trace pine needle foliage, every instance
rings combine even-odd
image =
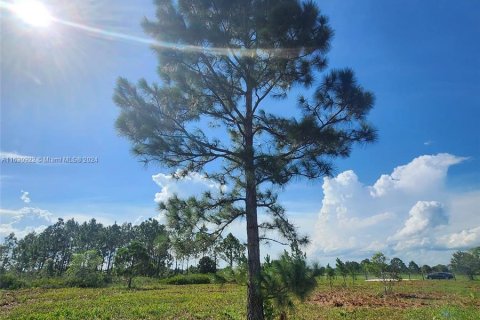
[[[334,158],[349,156],[354,144],[375,141],[376,132],[368,123],[366,118],[374,103],[374,95],[359,85],[351,69],[332,70],[321,76],[327,65],[326,55],[330,47],[333,33],[326,18],[313,1],[284,0],[156,0],[156,19],[143,21],[144,30],[157,43],[152,47],[158,57],[160,83],[150,83],[143,79],[134,84],[123,78],[118,79],[113,101],[121,108],[116,124],[119,133],[131,140],[133,153],[146,163],[155,162],[172,169],[172,174],[179,179],[193,172],[198,173],[222,186],[217,193],[208,192],[195,199],[172,199],[160,206],[162,210],[174,213],[178,219],[194,207],[198,223],[217,226],[211,233],[220,233],[236,219],[245,217],[247,224],[248,274],[248,319],[263,320],[262,301],[258,283],[260,275],[260,240],[275,241],[270,234],[276,231],[289,243],[301,245],[308,241],[296,231],[277,199],[277,193],[293,179],[305,177],[315,179],[332,173]],[[308,89],[315,86],[312,98],[300,97],[296,106],[280,111],[274,99],[285,99],[293,87]],[[257,217],[259,209],[271,219],[259,224]]]

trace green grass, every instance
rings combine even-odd
[[[40,288],[0,291],[0,319],[245,319],[246,287],[232,284],[219,285],[213,284],[186,285],[180,286],[162,284],[158,281],[147,281],[140,279],[136,284],[143,287],[130,290],[117,286],[97,289],[63,288],[44,289]],[[382,297],[382,283],[367,283],[360,279],[353,286],[349,278],[345,288],[341,279],[336,280],[332,290],[325,280],[319,279],[319,286],[306,302],[297,302],[295,315],[291,314],[289,319],[454,319],[480,319],[480,281],[469,281],[461,279],[454,281],[437,280],[429,281],[406,281],[396,284],[393,297]]]

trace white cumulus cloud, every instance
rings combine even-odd
[[[16,210],[0,208],[0,217],[2,217],[2,221],[4,219],[18,220],[26,218],[35,218],[35,217],[43,219],[50,221],[53,219],[53,214],[47,210],[42,209],[33,207],[24,207]]]
[[[34,207],[25,207],[18,209],[8,209],[0,208],[0,237],[4,237],[13,232],[19,237],[22,237],[32,231],[38,232],[44,229],[48,225],[55,222],[55,217],[50,211]]]
[[[209,191],[218,192],[222,191],[226,187],[218,183],[207,178],[203,175],[195,172],[193,172],[188,175],[180,179],[176,179],[173,175],[169,174],[160,173],[152,176],[153,181],[162,189],[158,192],[155,195],[154,201],[158,203],[166,201],[175,194],[182,198],[191,196],[200,195],[204,192]]]
[[[446,235],[442,237],[438,240],[439,245],[444,246],[448,248],[464,248],[476,246],[480,243],[480,226],[477,227],[463,230],[459,232]]]
[[[438,192],[444,185],[446,175],[449,167],[468,159],[463,157],[459,157],[445,153],[434,155],[425,155],[416,158],[406,165],[396,167],[390,175],[383,174],[370,189],[370,192],[373,197],[378,197],[390,195],[396,191],[417,196]]]
[[[31,200],[29,196],[29,192],[28,192],[21,190],[21,194],[20,198],[24,203],[28,204],[32,201]]]
[[[383,251],[388,254],[414,258],[422,255],[432,257],[438,252],[469,247],[480,244],[480,191],[461,193],[449,190],[445,184],[449,167],[458,164],[468,159],[445,153],[433,155],[424,155],[416,158],[407,164],[396,167],[390,174],[382,174],[371,186],[361,182],[355,172],[351,170],[343,172],[334,177],[324,179],[322,206],[317,218],[317,222],[311,235],[312,243],[308,249],[313,257],[324,257],[347,256],[351,258],[364,257],[376,251]]]
[[[446,225],[448,222],[448,217],[444,211],[444,207],[440,202],[434,201],[418,201],[409,212],[409,216],[402,229],[397,232],[392,239],[403,239],[418,236],[427,232],[433,228],[440,225]]]

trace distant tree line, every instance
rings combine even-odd
[[[184,220],[180,221],[167,216],[169,228],[150,218],[137,225],[127,223],[105,226],[93,219],[87,222],[79,223],[73,219],[67,220],[60,219],[39,233],[32,232],[19,239],[12,233],[0,245],[0,275],[5,274],[39,277],[49,277],[64,276],[77,286],[93,286],[112,276],[124,277],[130,287],[135,276],[142,276],[162,278],[177,274],[191,273],[215,273],[220,260],[224,260],[229,269],[246,264],[245,245],[230,233],[224,238],[217,234],[210,234],[204,226],[194,230],[195,224]],[[343,261],[337,257],[335,265],[323,267],[315,262],[309,270],[316,276],[324,276],[331,284],[334,278],[341,277],[345,286],[349,277],[354,284],[359,276],[367,280],[372,277],[383,279],[399,279],[403,276],[420,276],[424,277],[431,272],[452,272],[464,275],[471,279],[480,274],[480,246],[467,251],[458,251],[453,254],[449,265],[438,264],[434,266],[419,265],[412,260],[407,264],[397,257],[389,259],[381,252],[374,254],[371,258],[358,261]],[[267,260],[266,265],[274,266]]]
[[[402,276],[407,276],[410,280],[413,275],[420,276],[425,279],[426,275],[433,272],[450,272],[464,275],[473,280],[476,275],[480,275],[480,246],[466,251],[458,251],[453,254],[449,265],[439,264],[432,266],[426,264],[420,266],[415,261],[411,261],[407,264],[397,257],[389,259],[381,252],[376,253],[370,258],[364,259],[359,262],[353,261],[343,261],[339,258],[336,258],[336,262],[334,267],[327,264],[326,268],[314,263],[314,267],[317,275],[325,276],[328,280],[337,277],[342,277],[344,284],[346,284],[347,278],[350,277],[353,284],[359,275],[363,276],[366,281],[371,277],[382,279],[395,279],[400,280]]]
[[[155,219],[149,219],[138,225],[127,223],[105,226],[94,219],[80,224],[73,219],[67,220],[59,219],[56,223],[48,227],[39,233],[32,232],[19,239],[13,233],[7,236],[0,246],[0,274],[11,273],[19,275],[42,276],[69,276],[80,279],[92,277],[91,282],[98,275],[106,276],[117,275],[125,277],[130,287],[133,276],[165,277],[173,274],[186,273],[190,270],[198,272],[214,272],[219,259],[224,260],[231,268],[245,259],[245,246],[230,233],[224,238],[207,234],[204,229],[190,234],[169,230]],[[197,266],[188,266],[192,261],[200,259]]]

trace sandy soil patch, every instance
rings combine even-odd
[[[363,292],[355,292],[344,290],[336,290],[336,291],[316,293],[310,300],[314,303],[330,307],[378,307],[401,308],[405,308],[425,306],[435,302],[436,301],[448,299],[448,297],[435,293],[423,294],[416,294],[394,293],[384,297],[380,295]]]

